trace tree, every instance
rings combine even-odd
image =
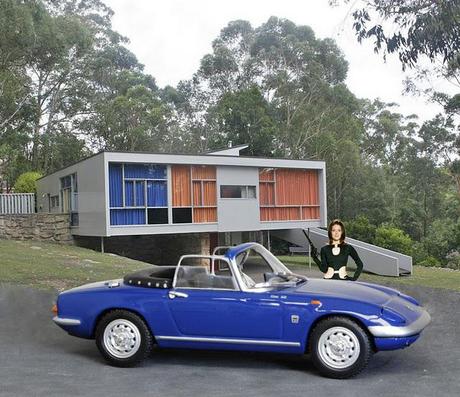
[[[143,67],[132,53],[122,45],[128,40],[112,30],[111,19],[113,12],[99,0],[47,0],[18,2],[11,0],[0,0],[0,31],[2,38],[0,45],[0,122],[0,146],[4,155],[0,160],[3,178],[17,177],[14,167],[25,164],[25,171],[32,169],[46,173],[80,159],[91,150],[114,148],[121,150],[150,149],[159,147],[158,142],[169,141],[161,134],[167,134],[169,125],[166,115],[167,107],[162,104],[153,78],[143,73]]]
[[[268,112],[278,132],[273,136],[273,154],[295,158],[324,158],[326,152],[333,149],[322,144],[322,135],[332,134],[340,129],[340,135],[336,139],[347,139],[348,127],[351,123],[356,122],[357,101],[343,83],[347,70],[347,63],[335,43],[329,39],[320,40],[316,38],[310,27],[298,26],[289,20],[272,17],[258,28],[253,28],[248,22],[239,20],[230,22],[213,42],[213,52],[203,57],[200,67],[191,81],[181,83],[178,88],[182,96],[187,99],[188,106],[181,108],[190,116],[186,119],[189,131],[200,136],[189,138],[203,151],[208,143],[224,141],[225,135],[213,140],[212,136],[223,131],[213,129],[215,124],[208,124],[208,116],[211,110],[216,108],[224,96],[231,93],[246,92],[256,86],[271,110]]]
[[[215,125],[215,129],[217,133],[213,136],[214,141],[210,145],[214,147],[225,147],[228,142],[235,144],[248,144],[248,154],[258,156],[270,156],[274,150],[273,143],[275,139],[275,124],[270,114],[271,108],[256,85],[248,89],[225,94],[215,108],[211,109],[208,120]]]
[[[364,5],[353,10],[352,15],[354,20],[353,27],[360,42],[366,39],[373,39],[375,52],[392,53],[397,53],[403,68],[414,67],[422,55],[433,61],[439,57],[446,64],[456,58],[460,48],[460,25],[457,18],[460,13],[460,3],[456,0],[440,0],[436,1],[426,0],[370,0],[364,2]],[[330,4],[337,4],[338,1],[331,0]],[[394,26],[400,27],[395,31]],[[388,23],[383,25],[382,20]],[[345,0],[347,4],[351,0]]]

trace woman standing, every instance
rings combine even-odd
[[[318,259],[316,249],[312,250],[312,257],[315,262],[323,273],[325,273],[324,278],[328,279],[357,280],[363,269],[363,263],[359,257],[354,247],[344,241],[345,239],[345,228],[343,224],[339,219],[334,219],[329,225],[328,230],[329,244],[322,247],[320,252],[321,256],[321,260]],[[353,258],[357,266],[356,270],[352,278],[347,275],[346,267],[349,255]]]

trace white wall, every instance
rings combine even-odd
[[[230,166],[219,166],[217,169],[218,221],[219,227],[219,232],[236,231],[243,231],[258,230],[260,226],[259,191],[259,173],[258,168],[249,168]],[[256,187],[256,198],[248,199],[226,199],[220,198],[220,185],[247,185]]]
[[[54,212],[62,211],[62,204],[60,194],[60,178],[75,173],[77,173],[79,226],[72,227],[72,234],[92,236],[106,235],[105,185],[104,180],[104,153],[100,153],[83,161],[49,175],[37,181],[37,204],[38,212],[49,212],[48,201],[48,193],[52,196],[59,195],[59,210]]]

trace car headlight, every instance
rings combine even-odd
[[[404,317],[399,314],[393,310],[386,307],[383,307],[381,313],[382,318],[393,324],[403,324],[406,322]]]
[[[419,302],[414,298],[410,296],[400,293],[399,296],[404,299],[408,301],[417,306],[420,306]]]

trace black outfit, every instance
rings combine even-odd
[[[362,271],[363,267],[363,263],[359,257],[354,247],[346,243],[338,244],[340,251],[338,255],[334,255],[332,252],[333,245],[328,244],[321,248],[321,262],[316,255],[316,252],[312,252],[312,257],[314,261],[322,272],[326,273],[329,267],[333,268],[337,272],[341,267],[347,265],[348,258],[349,254],[354,260],[357,266],[357,268],[353,277],[348,277],[345,279],[352,280],[357,280]],[[340,279],[339,275],[335,272],[332,279]]]

